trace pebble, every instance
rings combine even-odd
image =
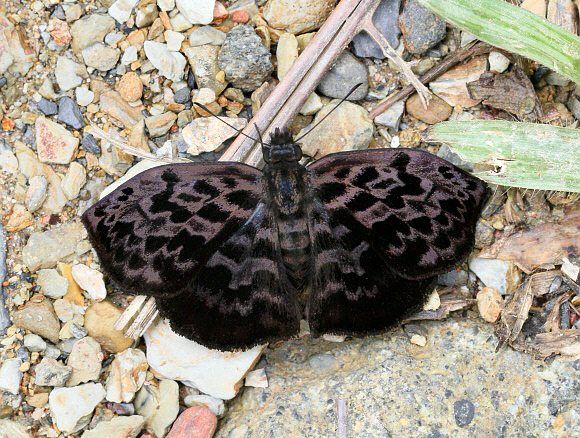
[[[124,100],[118,92],[112,91],[107,91],[100,96],[100,107],[101,111],[119,121],[124,125],[126,129],[131,129],[136,123],[144,118],[142,111],[143,107],[132,107]]]
[[[105,437],[110,438],[121,438],[136,437],[142,429],[145,423],[144,417],[137,415],[132,415],[130,416],[120,416],[114,417],[109,420],[104,420],[98,423],[94,428],[87,430],[82,434],[82,438],[101,438]]]
[[[243,129],[247,123],[246,119],[238,118],[230,118],[224,117],[219,120],[212,117],[201,117],[194,120],[185,127],[182,131],[183,138],[188,146],[187,153],[193,155],[197,155],[203,152],[210,152],[215,150],[226,140],[237,135],[236,131],[221,121],[222,120],[230,124],[239,130]]]
[[[334,108],[340,101],[333,100],[318,112],[311,125],[301,130],[299,137],[309,132],[301,141],[302,150],[306,155],[320,157],[331,153],[350,150],[358,150],[367,149],[373,137],[373,123],[368,119],[367,112],[364,108],[351,102],[345,101],[335,110],[319,125],[310,132],[311,126],[313,126]]]
[[[31,332],[49,340],[56,345],[59,339],[60,324],[52,305],[49,300],[37,295],[29,300],[22,309],[14,312],[13,317],[13,321],[15,326]],[[35,300],[35,298],[43,300],[39,302]]]
[[[109,15],[122,24],[129,20],[132,11],[139,1],[140,0],[117,0],[109,7],[108,11]]]
[[[116,355],[111,365],[105,388],[106,390],[106,400],[117,403],[128,402],[134,399],[135,394],[142,386],[145,380],[148,367],[147,359],[141,350],[130,348]]]
[[[6,224],[6,230],[11,233],[20,231],[34,224],[34,218],[31,213],[27,210],[25,206],[21,204],[17,204],[13,206],[12,211]]]
[[[105,395],[105,391],[100,383],[87,383],[75,387],[57,388],[53,389],[49,396],[49,406],[53,420],[60,431],[70,434],[78,431],[85,427],[90,422],[91,416],[97,404],[101,402]]]
[[[448,119],[452,113],[453,109],[450,105],[436,95],[432,96],[426,109],[425,108],[420,100],[419,96],[416,93],[406,100],[406,108],[409,115],[418,119],[428,124],[435,124]]]
[[[179,81],[183,76],[186,63],[186,59],[181,53],[169,51],[166,44],[152,41],[145,41],[144,48],[147,59],[152,63],[154,67],[158,69],[160,74],[173,81]]]
[[[85,123],[80,109],[74,100],[64,95],[59,102],[58,121],[67,125],[74,129],[79,130],[85,126]],[[77,144],[78,146],[78,139]]]
[[[214,0],[177,0],[175,2],[177,8],[191,24],[208,24],[214,19],[214,8],[215,4]]]
[[[218,62],[219,68],[225,72],[226,80],[236,87],[248,92],[256,89],[261,86],[264,81],[274,69],[272,62],[271,55],[251,26],[245,25],[239,25],[233,29],[227,34],[218,56]]]
[[[266,373],[264,368],[259,369],[251,371],[246,375],[245,380],[245,386],[254,387],[259,387],[264,388],[268,387],[268,381]]]
[[[82,50],[82,56],[84,61],[87,66],[105,72],[114,68],[118,61],[121,55],[120,49],[111,48],[100,42],[97,42]]]
[[[59,274],[56,269],[39,269],[36,282],[43,294],[43,295],[56,300],[63,297],[66,293],[68,289],[68,280]]]
[[[482,281],[485,286],[498,290],[501,295],[505,295],[508,293],[508,274],[511,269],[513,269],[513,263],[511,262],[501,260],[487,259],[475,257],[469,261],[469,269]],[[509,292],[514,292],[511,289]]]
[[[303,105],[300,110],[300,114],[305,115],[313,115],[317,113],[323,106],[321,98],[314,92],[310,94],[310,95],[306,101]]]
[[[60,321],[65,323],[69,321],[73,318],[75,312],[74,310],[74,306],[70,300],[66,299],[56,299],[53,305],[55,311]],[[68,279],[67,282],[68,284]]]
[[[529,11],[543,18],[546,18],[546,14],[547,10],[546,2],[542,0],[524,0],[520,5],[521,8]]]
[[[181,45],[185,38],[181,33],[172,30],[168,30],[164,32],[164,36],[166,41],[168,50],[171,51],[180,51]]]
[[[78,162],[74,161],[69,166],[66,174],[62,181],[62,189],[66,197],[70,200],[72,200],[78,197],[81,188],[85,185],[86,181],[86,172],[84,167]]]
[[[98,379],[101,372],[101,366],[104,356],[99,343],[90,337],[86,337],[75,341],[73,345],[66,364],[72,368],[72,372],[65,386],[77,386],[78,384]]]
[[[417,0],[408,0],[405,5],[399,19],[399,24],[403,35],[403,39],[405,47],[411,54],[421,54],[433,47],[445,38],[446,34],[446,26],[444,21],[418,2]]]
[[[469,425],[473,421],[475,414],[475,405],[471,401],[463,399],[464,400],[459,400],[454,403],[454,415],[457,426],[463,428]]]
[[[479,104],[480,100],[471,99],[467,90],[466,83],[476,81],[487,68],[487,56],[478,56],[466,63],[456,66],[440,76],[437,80],[430,82],[429,87],[435,94],[450,105],[454,107],[458,106],[466,108]]]
[[[279,80],[282,80],[290,69],[295,61],[298,57],[298,43],[296,38],[293,34],[286,32],[279,39],[276,52],[277,64],[277,75]]]
[[[145,123],[149,132],[149,137],[159,137],[164,135],[170,130],[177,118],[176,114],[172,112],[166,112],[159,115],[152,116],[145,119]]]
[[[397,48],[399,44],[399,37],[401,33],[398,22],[401,0],[393,0],[386,2],[380,2],[373,15],[373,23],[379,32],[384,36],[387,41],[393,48]],[[366,32],[361,32],[353,37],[351,44],[351,49],[353,54],[358,57],[370,57],[378,59],[384,59],[385,57],[381,49]]]
[[[266,346],[261,345],[245,351],[231,352],[221,352],[217,350],[211,350],[172,332],[168,324],[162,320],[149,327],[144,336],[147,347],[147,357],[150,368],[164,378],[181,381],[186,385],[195,387],[204,393],[223,400],[229,400],[235,396],[240,386],[240,382],[258,359]],[[219,375],[215,373],[219,369]]]
[[[346,99],[350,101],[355,101],[363,99],[368,94],[368,71],[365,65],[355,57],[349,51],[344,51],[338,58],[330,70],[325,75],[318,85],[317,90],[324,95],[328,97],[340,99],[344,98],[351,89],[358,84],[362,84]]]
[[[82,224],[73,222],[69,224],[64,224],[58,228],[49,231],[33,233],[28,240],[22,252],[22,258],[24,265],[28,267],[32,273],[41,268],[53,268],[60,259],[73,254],[76,246],[85,231]]]
[[[115,20],[106,14],[98,13],[94,13],[81,18],[74,22],[70,28],[70,32],[73,38],[71,43],[71,47],[75,53],[80,54],[82,50],[96,42],[100,42],[104,41],[105,36],[115,29]]]
[[[405,109],[405,101],[398,101],[392,105],[385,111],[376,117],[375,116],[374,123],[384,126],[391,129],[396,132],[399,130],[399,126],[403,113]]]
[[[191,91],[189,87],[181,87],[174,95],[174,101],[177,103],[182,104],[186,104],[191,102]]]
[[[114,329],[113,325],[116,321],[123,311],[105,299],[104,301],[98,302],[92,302],[87,309],[85,315],[85,322],[84,326],[87,330],[90,336],[94,339],[107,351],[113,353],[117,353],[125,350],[133,344],[133,339],[124,337],[123,332]]]
[[[20,370],[22,363],[21,359],[17,358],[15,359],[4,359],[0,367],[0,390],[9,392],[14,395],[17,395],[19,393],[19,389],[20,383],[22,379],[22,373]]]
[[[82,137],[82,138],[80,143],[83,149],[84,149],[88,152],[96,156],[100,156],[100,147],[92,134],[87,134]]]
[[[263,15],[265,19],[271,27],[295,34],[298,34],[317,29],[321,26],[331,13],[335,6],[336,1],[316,0],[270,0],[264,8]]]
[[[59,56],[56,65],[54,72],[58,86],[63,91],[69,90],[81,85],[83,78],[79,74],[85,69],[81,65],[63,56]]]
[[[496,73],[502,73],[508,68],[510,64],[510,60],[500,52],[492,51],[488,57],[489,67],[489,71]]]
[[[192,23],[183,15],[183,14],[179,13],[172,18],[171,18],[169,27],[178,32],[182,32],[187,30],[193,27]]]
[[[218,398],[207,395],[200,394],[198,395],[189,395],[184,397],[183,401],[185,405],[189,407],[196,406],[202,406],[206,407],[216,416],[222,416],[225,412],[225,406],[224,401]]]
[[[12,151],[8,150],[2,150],[0,153],[0,169],[12,174],[17,174],[19,166],[18,160]]]
[[[504,301],[501,295],[497,289],[489,287],[486,287],[478,291],[476,299],[479,313],[484,320],[491,323],[495,323],[500,315],[504,305]]]
[[[177,383],[172,380],[160,380],[158,386],[150,385],[144,385],[138,392],[133,402],[137,413],[145,418],[146,426],[154,432],[156,436],[161,437],[166,435],[171,425],[175,420],[179,412],[179,388]]]
[[[224,42],[227,34],[211,26],[203,26],[196,29],[190,33],[189,38],[189,43],[190,47],[201,46],[208,44],[210,45],[221,46]]]
[[[39,336],[35,334],[26,334],[23,340],[23,344],[25,348],[32,352],[41,352],[46,350],[47,346],[46,342]]]
[[[41,361],[35,368],[35,376],[36,374],[35,383],[39,386],[50,386],[61,387],[65,385],[72,372],[72,367],[63,364],[54,358],[44,357]]]
[[[190,47],[184,51],[192,68],[196,83],[199,89],[206,88],[211,88],[217,96],[225,89],[228,84],[226,81],[221,81],[217,79],[220,68],[218,64],[218,56],[220,52],[220,47],[209,45],[205,45],[197,47]]]
[[[217,428],[217,418],[208,408],[200,406],[196,406],[187,409],[181,413],[171,428],[171,430],[166,436],[166,438],[212,438]]]
[[[93,102],[94,98],[94,93],[91,91],[85,86],[80,86],[75,89],[75,99],[77,104],[81,106],[87,106]]]
[[[38,158],[43,162],[58,164],[68,164],[72,159],[77,150],[79,140],[74,137],[67,129],[57,123],[45,118],[44,116],[39,116],[35,123],[36,131],[36,138],[38,154]]]
[[[58,110],[58,106],[56,103],[49,100],[43,97],[37,104],[37,107],[43,114],[48,116],[57,114]]]
[[[74,280],[82,289],[86,291],[92,300],[101,301],[106,298],[107,293],[102,273],[83,264],[77,264],[72,267],[72,276]]]
[[[159,15],[157,7],[155,0],[145,0],[139,2],[137,10],[135,16],[135,24],[138,28],[142,28],[151,25],[158,16]]]

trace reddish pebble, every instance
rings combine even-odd
[[[212,23],[220,23],[224,20],[228,18],[229,14],[225,7],[218,1],[216,1],[214,8],[213,20]]]
[[[245,11],[241,10],[237,10],[232,13],[232,20],[237,23],[246,23],[250,20],[249,14]]]
[[[184,411],[177,419],[174,423],[170,431],[166,436],[166,438],[211,438],[214,434],[217,427],[217,418],[206,406],[194,406]]]

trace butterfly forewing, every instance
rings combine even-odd
[[[369,243],[395,273],[410,279],[419,279],[433,276],[447,271],[452,266],[465,259],[473,247],[475,226],[483,203],[488,193],[486,184],[444,160],[424,151],[408,149],[382,149],[334,154],[322,158],[309,166],[314,193],[333,220],[347,227],[350,231]]]
[[[257,169],[243,164],[231,163],[186,163],[160,166],[146,171],[131,179],[86,211],[82,218],[92,243],[96,250],[103,268],[111,278],[124,292],[162,297],[169,297],[178,294],[193,281],[201,267],[249,218],[260,200],[262,173]]]

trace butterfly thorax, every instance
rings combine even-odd
[[[264,156],[266,163],[264,170],[265,194],[268,204],[276,219],[281,255],[292,285],[301,292],[305,287],[304,280],[310,278],[309,274],[311,255],[310,237],[308,226],[308,206],[310,202],[308,172],[298,161],[301,157],[301,151],[298,145],[292,142],[291,136],[283,131],[277,131],[272,137],[271,144]]]

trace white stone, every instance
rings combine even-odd
[[[150,367],[157,373],[165,378],[182,381],[183,384],[199,389],[203,393],[225,400],[233,398],[238,391],[240,381],[257,361],[266,346],[260,345],[246,351],[232,352],[225,352],[209,349],[172,332],[168,324],[160,320],[148,329],[144,336],[147,347],[147,357]]]
[[[160,11],[170,12],[171,11],[175,8],[175,0],[157,0],[157,5]]]
[[[498,260],[479,258],[475,257],[469,263],[469,269],[476,274],[479,279],[488,287],[497,289],[501,295],[505,295],[507,287],[507,276],[510,266],[510,262]]]
[[[83,383],[98,379],[101,372],[101,363],[104,357],[100,344],[93,338],[88,336],[74,341],[66,364],[72,368],[72,372],[66,383],[67,388]],[[75,315],[76,318],[81,315]]]
[[[133,9],[137,4],[140,0],[118,0],[110,6],[108,12],[111,16],[120,23],[126,22],[129,18]]]
[[[15,175],[18,171],[18,160],[12,151],[5,149],[0,152],[0,169]]]
[[[137,414],[142,415],[145,419],[147,428],[152,430],[156,436],[161,437],[165,436],[171,425],[175,420],[179,412],[179,386],[174,380],[161,380],[158,387],[151,385],[144,385],[137,394],[133,402]]]
[[[210,152],[215,150],[227,139],[237,135],[237,131],[226,125],[221,120],[211,117],[212,118],[201,117],[194,120],[182,129],[182,137],[188,146],[187,152],[193,155],[197,155],[203,152]],[[247,122],[244,118],[225,118],[221,118],[239,130],[243,129]]]
[[[168,50],[171,51],[180,51],[181,45],[185,38],[181,33],[172,30],[168,30],[164,32],[164,34]]]
[[[102,420],[93,428],[82,433],[82,438],[129,438],[136,437],[142,429],[145,421],[144,417],[137,415],[133,415],[131,416],[122,416],[114,417],[109,420]]]
[[[100,383],[89,383],[73,387],[56,388],[52,390],[49,396],[49,406],[51,411],[52,417],[60,431],[70,434],[81,429],[89,423],[93,412],[97,404],[101,402],[105,396],[105,391],[103,387]]]
[[[124,65],[128,65],[137,60],[138,58],[138,51],[136,46],[130,46],[125,49],[121,59],[121,64]]]
[[[251,371],[246,375],[245,382],[245,386],[252,387],[260,387],[264,388],[268,387],[268,381],[266,373],[264,368],[259,369]]]
[[[88,87],[84,86],[80,86],[75,89],[75,91],[76,103],[81,106],[86,106],[92,103],[94,99],[94,92],[88,89]]]
[[[399,124],[401,120],[405,107],[405,102],[401,100],[395,103],[385,111],[376,117],[374,120],[376,124],[385,126],[396,131],[398,131]]]
[[[70,200],[77,198],[80,190],[86,182],[86,170],[79,162],[74,161],[71,162],[63,180],[62,181],[62,189],[66,197]]]
[[[314,92],[310,94],[310,95],[300,110],[300,114],[305,115],[313,115],[317,113],[323,106],[321,98]]]
[[[223,415],[225,412],[225,406],[223,400],[218,398],[207,395],[189,395],[184,398],[184,404],[189,407],[199,405],[206,406],[214,415],[219,416]]]
[[[130,402],[135,394],[141,387],[144,383],[148,366],[145,354],[140,350],[130,348],[117,354],[111,365],[111,370],[107,379],[106,386],[106,400],[117,403]]]
[[[22,377],[22,373],[19,369],[22,363],[21,359],[18,358],[14,359],[5,359],[0,367],[0,390],[9,392],[14,395],[17,395],[19,392],[19,387]]]
[[[147,58],[159,71],[159,73],[171,80],[176,81],[180,80],[183,76],[186,63],[186,59],[181,53],[169,51],[166,44],[152,41],[145,41],[144,48]]]
[[[211,26],[203,26],[199,28],[194,30],[189,36],[189,42],[191,47],[196,46],[201,46],[206,44],[221,45],[225,42],[226,35],[224,32],[218,30]]]
[[[80,66],[81,65],[63,56],[59,56],[56,65],[54,72],[57,82],[61,90],[66,91],[79,86],[82,82],[82,78],[78,74]]]
[[[47,346],[46,342],[39,336],[35,334],[28,334],[24,336],[23,344],[30,352],[38,352],[46,350]]]
[[[193,27],[193,23],[192,25],[183,14],[179,13],[169,20],[174,31],[178,32],[182,32],[187,30]]]
[[[193,24],[209,24],[213,19],[213,13],[215,4],[215,0],[176,0],[176,5],[178,9],[187,19],[187,20]]]
[[[68,292],[68,280],[57,272],[55,269],[42,269],[38,271],[37,284],[44,295],[48,297],[56,300],[63,297]]]
[[[510,63],[510,60],[500,52],[493,51],[488,55],[489,69],[490,71],[500,73],[504,72],[508,67]]]
[[[78,285],[89,294],[90,298],[96,301],[101,301],[105,298],[107,293],[102,273],[87,266],[82,264],[78,264],[72,267],[72,274],[73,278]]]

